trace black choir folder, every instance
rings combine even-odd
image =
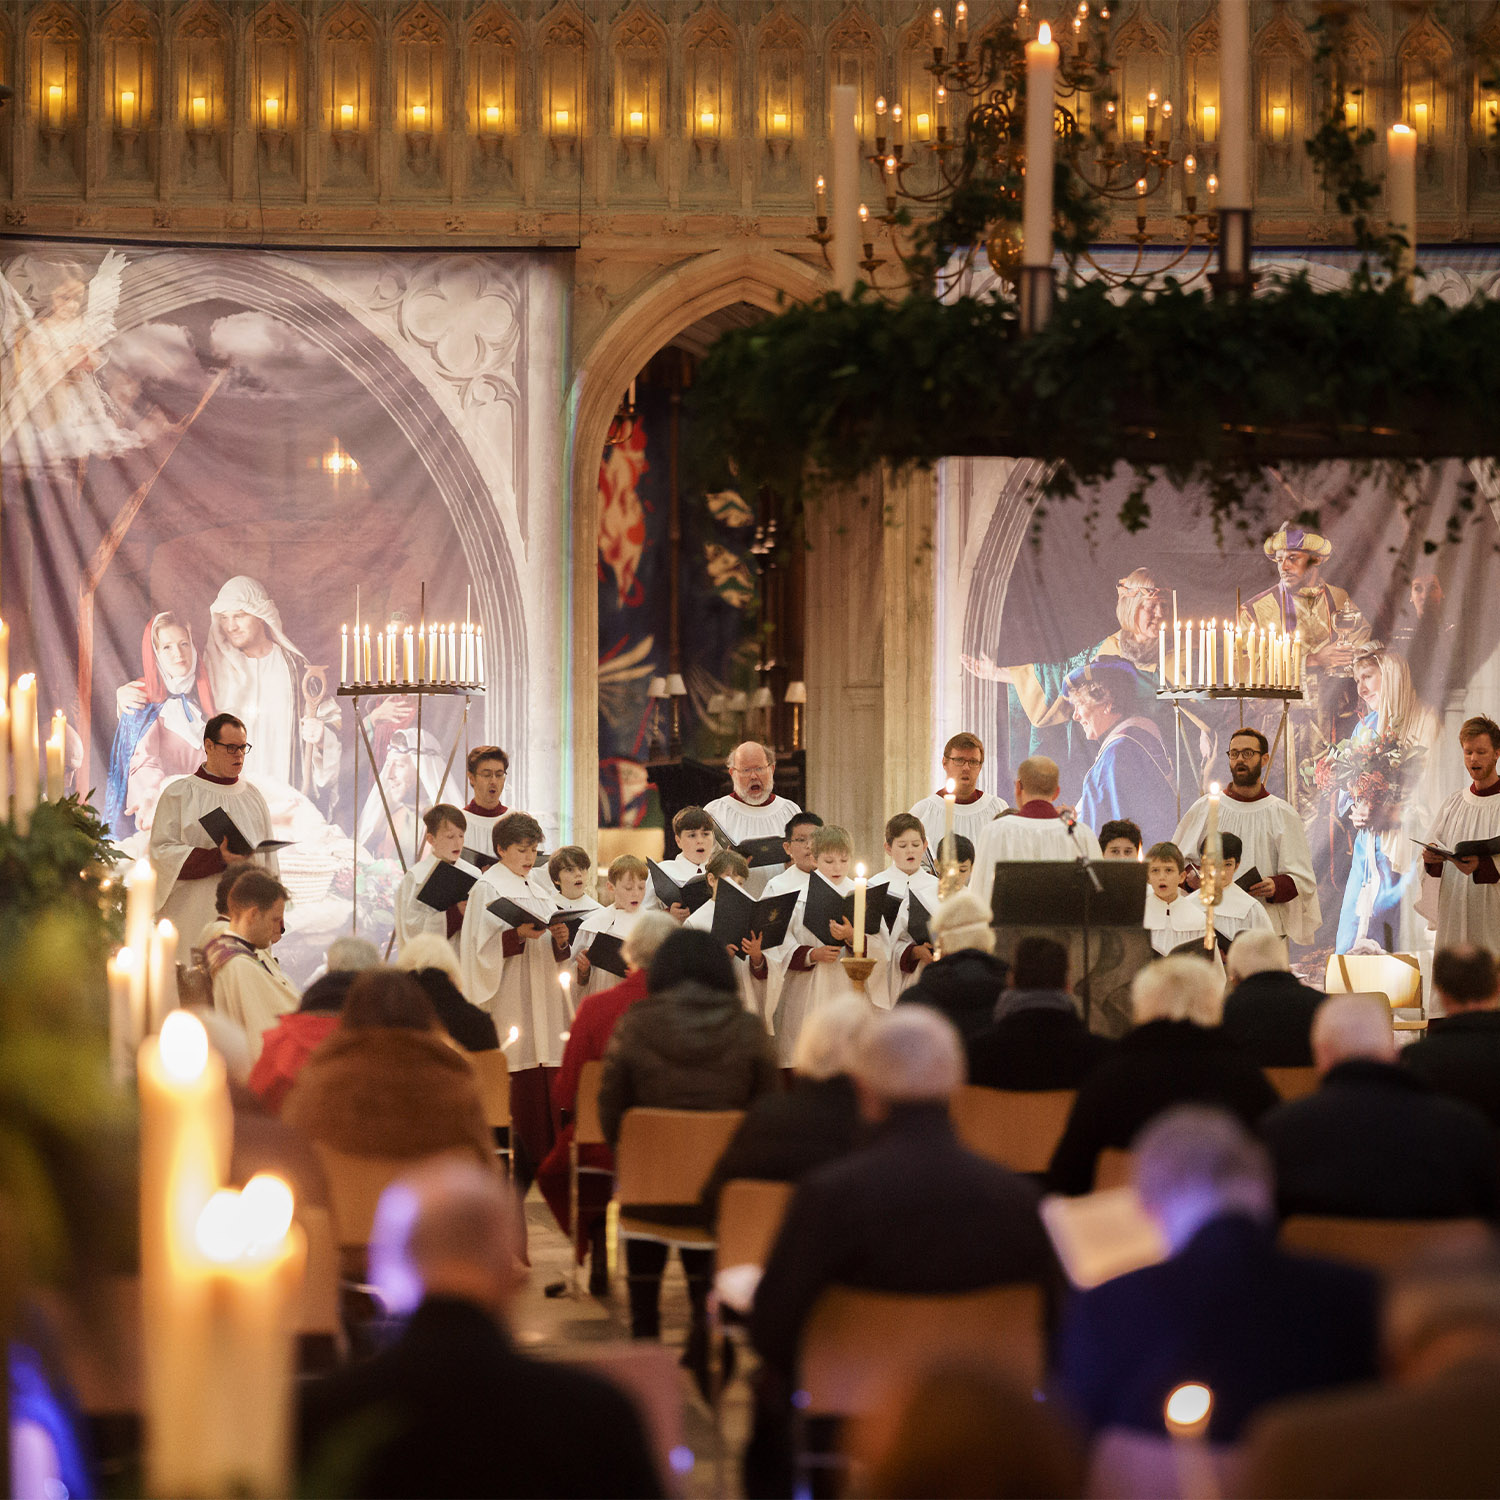
[[[747,839],[731,846],[744,857],[751,868],[773,865],[783,865],[787,862],[782,836],[776,835],[762,838]]]
[[[498,863],[497,857],[493,852],[484,853],[466,846],[462,849],[460,857],[482,871]]]
[[[909,894],[907,928],[913,945],[927,945],[931,940],[929,921],[931,913],[913,892]]]
[[[711,898],[706,876],[701,874],[680,885],[665,873],[656,861],[648,859],[648,867],[655,895],[665,908],[680,904],[686,906],[690,913],[695,912]]]
[[[1431,843],[1415,840],[1427,853],[1444,860],[1455,860],[1487,856],[1494,857],[1500,854],[1500,836],[1488,839],[1458,841],[1450,851]]]
[[[540,928],[549,927],[555,919],[551,916],[543,917],[507,898],[501,897],[488,904],[487,910],[513,928],[530,925]]]
[[[1261,882],[1263,878],[1257,867],[1253,866],[1250,869],[1236,878],[1235,884],[1247,893],[1250,891],[1251,887]]]
[[[213,808],[199,818],[200,825],[213,840],[216,847],[227,842],[229,853],[243,857],[275,851],[294,842],[289,840],[266,839],[253,846],[223,808]]]
[[[818,870],[810,874],[803,925],[825,946],[836,946],[830,924],[836,920],[853,921],[854,891],[842,896]],[[866,935],[878,933],[885,911],[884,895],[877,895],[888,887],[874,887],[878,899],[871,901],[868,888],[864,926]]]
[[[721,878],[718,884],[711,932],[719,943],[741,945],[748,937],[759,934],[763,952],[779,946],[784,942],[797,899],[795,890],[755,901],[740,887],[726,878]]]
[[[446,911],[467,899],[477,877],[444,860],[439,860],[434,869],[417,893],[417,900],[437,911]]]
[[[593,937],[586,954],[592,966],[603,970],[620,978],[627,977],[628,967],[623,955],[623,939],[612,934],[601,932]]]
[[[570,946],[575,939],[584,919],[592,914],[592,910],[578,910],[576,911],[560,911],[554,912],[549,920],[549,925],[555,925],[560,922],[566,927]]]

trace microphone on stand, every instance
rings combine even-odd
[[[1078,847],[1077,863],[1080,870],[1087,877],[1095,894],[1103,894],[1103,889],[1097,873],[1093,871],[1091,858],[1087,849],[1078,838],[1077,830],[1078,820],[1073,809],[1064,807],[1060,812],[1060,816],[1070,836]]]

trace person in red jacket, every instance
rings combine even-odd
[[[557,1133],[554,1144],[538,1170],[536,1184],[564,1232],[568,1232],[570,1213],[570,1152],[579,1079],[585,1063],[602,1059],[617,1023],[630,1007],[647,996],[647,970],[659,946],[678,929],[678,923],[663,911],[644,912],[623,942],[623,954],[629,968],[625,978],[609,988],[584,997],[572,1021],[561,1063],[551,1088]],[[613,1153],[604,1145],[586,1145],[580,1149],[580,1166],[595,1169],[580,1177],[579,1218],[574,1249],[580,1264],[592,1246],[590,1293],[603,1296],[609,1285],[604,1238],[605,1212],[612,1190],[612,1178],[601,1174],[613,1172]],[[560,1295],[566,1284],[559,1282],[548,1286],[548,1294]]]

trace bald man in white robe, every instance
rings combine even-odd
[[[996,864],[1023,861],[1076,861],[1081,855],[1093,860],[1103,859],[1102,850],[1094,832],[1059,809],[1060,775],[1056,761],[1038,755],[1021,763],[1016,776],[1014,808],[997,816],[984,827],[977,843],[970,887],[989,910],[991,906]]]

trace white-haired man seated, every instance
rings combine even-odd
[[[995,936],[987,906],[972,892],[961,889],[938,904],[930,919],[931,937],[941,955],[924,968],[917,982],[899,996],[898,1004],[923,1004],[936,1010],[955,1024],[966,1046],[991,1029],[995,1008],[1005,987],[1008,972],[1006,962],[994,956]]]
[[[1269,929],[1243,931],[1233,939],[1225,959],[1227,984],[1222,1026],[1244,1049],[1247,1055],[1261,1067],[1292,1067],[1312,1065],[1311,1028],[1315,1012],[1324,999],[1324,993],[1301,983],[1291,971],[1285,938]]]
[[[1411,1070],[1398,1063],[1390,1010],[1382,997],[1355,994],[1328,996],[1316,1014],[1312,1030],[1313,1055],[1322,1080],[1317,1093],[1279,1107],[1262,1122],[1262,1135],[1274,1157],[1280,1212],[1374,1218],[1494,1218],[1500,1211],[1500,1156],[1493,1127],[1476,1109],[1437,1094]]]
[[[1048,1173],[1053,1190],[1075,1196],[1092,1190],[1098,1155],[1105,1149],[1129,1150],[1139,1130],[1166,1108],[1187,1102],[1219,1105],[1252,1127],[1278,1098],[1261,1069],[1248,1059],[1221,1028],[1222,991],[1213,966],[1196,956],[1171,956],[1150,963],[1136,975],[1131,991],[1136,1027],[1119,1041],[1114,1054],[1083,1082]]]
[[[374,1359],[339,1372],[303,1390],[301,1431],[304,1470],[343,1495],[659,1496],[664,1493],[639,1416],[627,1396],[599,1378],[558,1362],[528,1358],[515,1348],[506,1328],[523,1277],[518,1209],[509,1185],[476,1164],[447,1162],[420,1168],[386,1189],[377,1210],[370,1252],[372,1278],[389,1310],[408,1319],[398,1339]]]

